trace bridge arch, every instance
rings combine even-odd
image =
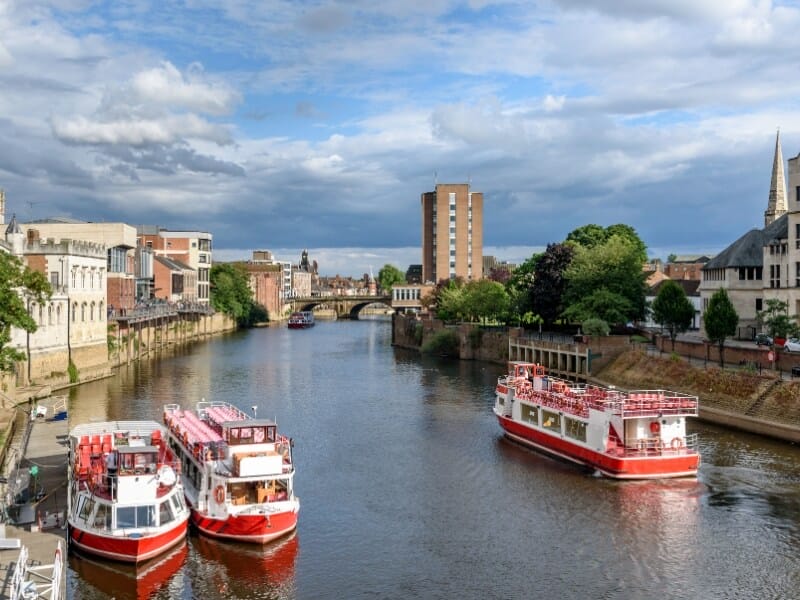
[[[373,304],[382,304],[392,309],[391,300],[391,296],[327,296],[304,298],[296,298],[291,301],[291,311],[307,310],[311,310],[320,305],[327,305],[332,307],[336,314],[337,318],[357,320],[362,309],[367,306]]]

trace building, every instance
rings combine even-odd
[[[765,308],[765,300],[774,298],[788,303],[790,315],[796,315],[800,310],[800,204],[797,199],[800,186],[800,156],[789,160],[789,202],[787,197],[780,138],[777,134],[767,209],[764,214],[764,228],[749,230],[721,252],[709,260],[702,268],[702,280],[699,287],[703,313],[707,309],[710,298],[720,288],[725,288],[732,303],[739,316],[739,337],[751,338],[761,329],[758,313]]]
[[[79,374],[86,375],[107,369],[108,356],[106,303],[107,293],[106,285],[107,249],[101,244],[70,239],[39,238],[37,229],[29,229],[26,235],[14,216],[5,230],[5,245],[11,253],[21,258],[28,268],[44,274],[51,285],[52,296],[41,304],[30,298],[27,302],[27,309],[37,326],[36,331],[29,333],[20,329],[12,329],[10,344],[26,354],[25,368],[17,372],[17,385],[25,385],[67,373],[72,365]]]
[[[208,304],[210,297],[210,272],[212,264],[212,243],[213,237],[211,233],[198,231],[173,231],[161,227],[146,225],[137,226],[137,240],[144,247],[151,248],[155,256],[161,256],[181,262],[196,271],[196,291],[194,295],[199,303]]]
[[[483,253],[482,234],[483,194],[479,192],[471,192],[469,184],[437,184],[435,190],[421,194],[422,222],[422,249],[423,283],[435,283],[443,279],[451,279],[461,276],[465,281],[478,280],[483,277]]]
[[[153,260],[153,298],[159,299],[169,302],[184,302],[193,303],[197,301],[198,284],[196,271],[181,261],[166,256],[154,255]]]
[[[664,273],[668,278],[677,280],[681,279],[701,281],[702,277],[702,269],[714,256],[700,255],[679,255],[672,258],[664,267]]]
[[[88,241],[105,247],[107,253],[106,280],[107,305],[116,309],[131,309],[135,304],[136,279],[134,272],[135,249],[137,244],[135,228],[124,223],[95,223],[60,217],[33,221],[20,226],[26,234],[28,240],[45,239]]]
[[[693,306],[695,310],[689,329],[696,330],[700,327],[702,308],[702,303],[699,291],[700,280],[690,279],[680,279],[675,281],[683,289],[686,296]],[[647,303],[652,306],[663,284],[666,279],[660,281],[649,289],[646,298]],[[647,328],[658,329],[661,325],[655,322],[651,311],[649,311],[645,321],[642,325]]]
[[[248,273],[249,277],[249,283],[255,302],[261,305],[267,310],[270,320],[277,320],[283,313],[283,275],[281,266],[272,262],[272,254],[266,251],[254,251],[252,260],[241,264]]]
[[[405,274],[406,282],[412,284],[420,284],[422,281],[422,264],[410,264]]]
[[[433,292],[436,286],[432,284],[419,285],[421,284],[403,284],[392,286],[392,296],[391,305],[394,310],[399,313],[418,313],[423,312],[422,299]]]

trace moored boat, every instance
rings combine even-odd
[[[700,462],[696,434],[686,434],[686,418],[698,416],[698,397],[666,390],[647,390],[625,391],[593,385],[579,384],[548,376],[544,367],[533,363],[514,361],[509,364],[509,374],[498,379],[493,410],[506,435],[515,441],[573,462],[593,468],[605,476],[620,479],[650,479],[695,476]]]
[[[166,442],[166,428],[154,421],[111,421],[79,425],[70,432],[70,465],[68,471],[68,522],[70,546],[90,554],[123,562],[138,563],[152,559],[184,540],[190,515],[176,470],[180,467],[176,456]]]
[[[300,329],[313,327],[315,323],[315,319],[313,311],[297,311],[292,313],[289,318],[288,325],[289,329]]]
[[[191,508],[191,521],[201,533],[212,537],[251,543],[267,543],[296,529],[299,501],[293,490],[294,469],[291,440],[278,433],[275,421],[253,418],[227,402],[212,402],[200,401],[195,410],[182,410],[176,403],[164,407],[164,421],[168,428],[170,444],[181,459],[181,474],[187,501]]]

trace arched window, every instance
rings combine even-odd
[[[77,302],[74,302],[72,306],[72,322],[75,323],[77,319],[78,306]]]
[[[48,305],[48,325],[51,326],[54,324],[53,321],[53,307],[52,303]]]
[[[90,289],[94,289],[94,270],[93,270],[91,271],[90,272]]]
[[[43,305],[39,305],[38,310],[38,322],[39,326],[44,324],[43,317]]]
[[[77,271],[73,269],[71,273],[72,285],[73,290],[76,286],[77,275]]]
[[[59,303],[56,307],[56,323],[57,325],[61,325],[61,316],[62,318],[61,311],[61,307]]]
[[[104,312],[104,302],[101,301],[99,304],[98,313],[98,319],[102,321],[104,316],[106,316]]]
[[[96,305],[94,301],[92,301],[90,307],[90,321],[94,321],[95,319],[95,307]]]
[[[86,311],[87,305],[84,301],[81,306],[81,321],[84,322],[86,321]]]
[[[82,289],[85,289],[86,278],[86,274],[85,270],[82,270],[81,275],[81,285]]]

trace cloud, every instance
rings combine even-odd
[[[225,83],[206,81],[202,66],[198,63],[191,64],[184,76],[171,62],[165,61],[158,67],[140,72],[133,76],[130,87],[140,102],[179,107],[214,115],[227,114],[239,99],[239,95]]]
[[[142,146],[152,144],[171,144],[188,138],[205,139],[221,145],[232,143],[230,133],[223,127],[211,123],[195,115],[169,115],[159,119],[133,119],[106,121],[94,121],[80,115],[71,119],[54,118],[52,125],[54,134],[62,141],[72,144],[95,144],[106,145],[125,144],[135,146]]]

